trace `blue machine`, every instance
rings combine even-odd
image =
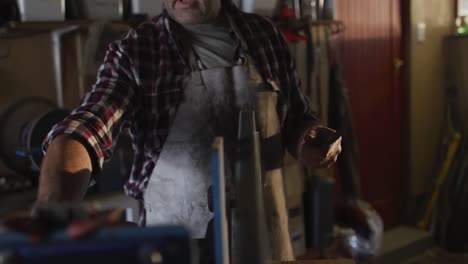
[[[82,240],[70,240],[66,234],[61,232],[53,235],[45,242],[35,243],[27,236],[20,234],[5,234],[0,236],[0,264],[7,264],[85,264],[121,263],[126,264],[161,264],[192,263],[192,248],[189,232],[182,228],[176,227],[157,227],[153,228],[105,228],[95,232],[92,236]]]
[[[198,247],[197,242],[191,239],[189,231],[181,227],[151,227],[145,228],[129,227],[109,228],[99,228],[84,239],[71,239],[65,231],[54,232],[47,239],[40,242],[34,242],[29,235],[22,233],[8,233],[0,234],[0,264],[95,264],[113,263],[132,264],[194,264],[199,262],[197,257]],[[214,246],[213,251],[216,264],[229,264],[229,246],[228,227],[225,189],[224,166],[224,146],[222,138],[216,138],[213,147],[212,159],[213,189],[214,233]]]

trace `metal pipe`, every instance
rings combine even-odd
[[[63,108],[64,106],[63,90],[62,63],[62,53],[61,55],[62,49],[61,40],[62,36],[68,33],[74,32],[74,31],[78,30],[79,26],[75,25],[53,30],[51,33],[52,48],[52,52],[54,67],[56,90],[57,103],[58,107]]]
[[[232,242],[235,246],[235,252],[233,253],[234,263],[251,264],[263,263],[267,260],[269,253],[269,247],[262,189],[261,169],[259,140],[259,134],[256,130],[255,121],[255,115],[253,111],[241,111],[239,121],[239,157],[236,165],[235,184],[237,205],[235,217],[234,221],[236,221],[235,240],[237,240]]]
[[[224,142],[222,137],[216,137],[213,144],[212,155],[213,186],[214,231],[215,263],[218,264],[230,264],[229,255],[230,257],[229,249],[228,226],[226,202],[225,174],[224,155]]]
[[[301,13],[302,7],[301,5],[302,1],[300,0],[294,0],[294,5],[295,15],[296,19],[298,19],[302,18],[302,11]]]

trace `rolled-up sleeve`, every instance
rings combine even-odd
[[[96,82],[91,91],[86,94],[82,99],[80,106],[73,110],[71,114],[61,122],[55,125],[49,133],[43,144],[43,150],[45,154],[51,141],[58,136],[64,134],[70,135],[84,145],[88,151],[93,163],[93,174],[99,172],[102,168],[104,161],[112,156],[114,141],[121,132],[125,125],[133,114],[136,82],[132,70],[132,62],[129,55],[129,42],[128,37],[123,40],[114,42],[110,44],[103,63],[99,69]]]
[[[283,133],[283,137],[287,150],[297,159],[300,150],[299,147],[306,133],[311,129],[318,125],[319,121],[318,115],[314,112],[310,106],[310,100],[302,93],[301,86],[301,82],[296,69],[295,63],[289,51],[288,45],[283,35],[278,31],[280,45],[283,52],[283,58],[287,66],[287,77],[290,84],[290,88],[287,92],[287,101],[288,109],[284,123]]]

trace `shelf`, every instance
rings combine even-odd
[[[316,21],[311,21],[307,22],[312,26],[317,25],[338,25],[342,26],[343,24],[343,22],[339,20],[320,20]]]
[[[48,21],[26,22],[22,22],[12,23],[10,28],[4,32],[0,32],[0,39],[12,39],[17,38],[28,37],[32,35],[44,34],[48,34],[53,31],[59,29],[74,26],[78,26],[77,30],[83,32],[87,32],[90,26],[99,21],[95,20],[67,20],[65,21]],[[129,23],[126,21],[109,21],[114,25],[120,25],[128,27]]]
[[[343,31],[345,27],[343,22],[339,20],[319,20],[313,21],[309,19],[302,19],[298,20],[293,20],[283,21],[277,22],[277,26],[281,28],[291,28],[296,30],[299,31],[312,27],[320,27],[327,26],[333,29],[333,34],[339,33]]]

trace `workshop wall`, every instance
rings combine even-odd
[[[49,100],[52,103],[58,104],[57,97],[53,57],[53,42],[51,36],[51,31],[64,26],[59,23],[42,23],[37,24],[31,23],[25,23],[0,38],[0,113],[4,113],[6,109],[12,105],[29,97],[38,97]],[[82,92],[79,88],[80,84],[78,80],[80,75],[77,63],[77,43],[76,39],[77,33],[62,37],[60,43],[63,48],[61,53],[62,59],[61,65],[62,69],[63,99],[65,109],[71,109],[78,105]],[[0,175],[10,174],[11,173],[0,159]],[[0,124],[2,126],[8,125],[6,124]]]
[[[50,38],[50,34],[38,34],[29,36],[17,36],[10,39],[0,39],[0,52],[5,54],[4,58],[0,61],[0,78],[1,82],[0,97],[0,113],[13,102],[27,96],[42,96],[55,101],[55,89]]]
[[[454,1],[426,0],[411,0],[410,5],[410,47],[409,51],[410,67],[408,96],[409,100],[409,157],[410,193],[412,197],[416,197],[429,190],[434,178],[438,162],[438,157],[444,109],[445,91],[443,60],[443,38],[452,32],[454,21]],[[425,32],[420,31],[425,27]],[[420,35],[418,37],[418,26]]]
[[[52,61],[52,54],[50,50],[50,34],[37,34],[32,36],[17,35],[8,39],[0,39],[0,53],[5,55],[0,60],[0,113],[3,113],[5,109],[13,103],[25,97],[34,96],[42,96],[55,102],[55,88]],[[0,159],[0,174],[10,173],[9,171]],[[5,126],[8,124],[0,124],[0,126]]]

